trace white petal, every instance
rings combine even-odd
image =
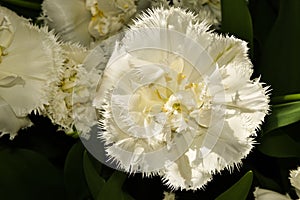
[[[14,13],[0,6],[1,11],[0,16],[6,16],[11,22],[14,32],[13,38],[9,46],[5,49],[5,53],[0,64],[0,78],[1,76],[0,96],[10,105],[17,117],[24,117],[32,111],[43,107],[43,105],[48,103],[48,95],[50,82],[56,79],[56,74],[62,63],[61,56],[60,58],[61,50],[52,32],[48,32],[46,28],[39,28],[31,25],[25,20]]]
[[[239,62],[239,63],[244,62],[244,64],[249,65],[250,61],[247,54],[248,50],[247,44],[246,42],[236,38],[233,36],[225,36],[214,35],[214,41],[210,47],[209,52],[215,62],[221,67],[230,63]]]
[[[219,26],[221,22],[221,1],[219,0],[208,0],[210,1],[204,0],[183,0],[177,1],[179,0],[174,0],[173,4],[177,7],[181,7],[181,8],[190,10],[197,14],[197,19],[200,21],[206,20],[208,23],[214,25],[214,28],[219,28]]]
[[[212,179],[212,174],[210,173],[202,173],[204,172],[199,173],[199,170],[195,169],[192,168],[190,164],[189,159],[186,155],[182,155],[176,162],[168,163],[166,165],[166,169],[167,169],[163,177],[163,182],[171,188],[174,189],[196,190],[204,187],[206,183]]]
[[[287,193],[287,195],[283,195],[279,193],[269,190],[265,189],[262,189],[257,187],[254,192],[254,194],[255,200],[271,200],[269,199],[276,200],[291,200],[291,199]]]
[[[60,0],[45,0],[42,5],[42,9],[45,16],[46,16],[45,21],[48,26],[56,31],[64,41],[68,41],[79,42],[84,45],[88,46],[92,39],[88,31],[88,27],[91,17],[90,12],[86,9],[84,0],[64,0],[63,4]]]
[[[0,99],[0,132],[2,132],[0,135],[0,137],[4,135],[4,134],[8,134],[10,135],[10,139],[12,139],[16,136],[19,129],[25,128],[31,126],[32,123],[31,122],[27,117],[17,117],[9,105],[1,98]]]

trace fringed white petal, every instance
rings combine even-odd
[[[17,134],[17,133],[20,129],[28,127],[32,125],[31,121],[26,117],[17,117],[11,108],[9,104],[7,104],[4,100],[0,98],[0,133],[1,131],[0,137],[6,134],[8,134],[10,135],[10,139],[14,139],[14,138]]]
[[[202,189],[205,187],[206,183],[210,181],[212,178],[212,174],[208,172],[204,172],[199,170],[198,168],[192,167],[192,164],[189,157],[185,155],[184,155],[174,162],[170,163],[167,163],[165,167],[166,170],[162,178],[164,183],[174,190],[193,190]]]
[[[0,64],[1,83],[0,90],[0,96],[10,105],[17,117],[24,117],[32,111],[43,107],[43,105],[48,103],[48,95],[50,82],[56,79],[56,74],[62,63],[60,55],[61,53],[61,49],[55,37],[52,32],[48,32],[47,28],[40,28],[30,25],[27,21],[5,8],[1,7],[1,12],[0,16],[5,16],[9,20],[14,31],[12,40],[9,46],[5,49],[5,53]]]
[[[63,3],[59,0],[45,0],[42,5],[42,8],[44,16],[45,22],[50,28],[55,30],[64,41],[69,42],[79,42],[84,45],[88,47],[92,39],[92,38],[88,31],[88,27],[91,17],[91,13],[87,10],[85,5],[85,1],[81,0],[64,0]]]

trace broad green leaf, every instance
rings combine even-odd
[[[271,98],[271,103],[274,104],[280,104],[287,103],[295,101],[300,101],[300,94],[287,94],[289,95],[280,96],[276,96]]]
[[[85,150],[83,157],[83,166],[86,180],[89,187],[91,193],[94,199],[96,199],[99,193],[99,192],[105,183],[105,180],[99,175],[97,171],[94,167],[92,162],[89,157],[87,152]]]
[[[248,194],[252,184],[253,176],[253,172],[251,171],[249,171],[236,183],[230,188],[226,191],[216,198],[216,200],[231,200],[235,199],[242,200],[247,198]]]
[[[258,65],[259,73],[262,74],[262,78],[267,84],[272,86],[272,94],[276,96],[288,94],[293,93],[299,93],[300,90],[299,85],[300,77],[299,79],[300,69],[299,49],[300,43],[299,37],[300,33],[300,25],[299,21],[300,17],[300,0],[280,0],[279,13],[275,23],[261,51],[260,56],[257,60],[259,61]]]
[[[87,199],[90,195],[87,183],[86,183],[83,166],[83,158],[84,148],[80,141],[73,145],[73,146],[70,150],[67,156],[65,163],[64,171],[65,185],[68,198],[69,199],[76,200],[80,200]]]
[[[271,131],[284,126],[294,123],[300,120],[300,100],[295,102],[288,103],[276,105],[272,107],[272,111],[271,115],[266,118],[266,122],[263,128],[263,133],[264,135]]]
[[[253,38],[252,21],[246,0],[222,0],[221,2],[222,14],[222,23],[221,28],[222,32],[226,33],[230,33],[241,39],[246,40],[249,44],[250,49],[252,50],[253,48]]]
[[[24,149],[4,149],[0,151],[0,197],[2,199],[16,200],[20,199],[24,200],[41,199],[45,200],[49,199],[65,199],[65,194],[64,190],[63,177],[61,172],[60,172],[44,157],[42,155],[30,150]]]
[[[274,157],[284,158],[291,157],[300,157],[300,143],[294,140],[288,135],[284,132],[279,129],[274,131],[274,134],[269,134],[262,137],[260,141],[260,145],[258,145],[258,150],[265,154],[266,155]]]
[[[0,0],[3,2],[8,3],[12,5],[21,7],[26,8],[28,8],[34,10],[40,10],[41,6],[41,4],[39,3],[32,2],[24,0]]]
[[[125,173],[119,171],[115,171],[111,176],[104,186],[103,186],[98,195],[97,200],[101,200],[114,199],[123,200],[124,198],[123,189],[122,191],[122,186],[127,177]]]

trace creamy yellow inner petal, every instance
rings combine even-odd
[[[158,126],[163,127],[169,127],[172,132],[180,132],[186,129],[191,129],[190,124],[193,124],[192,129],[195,128],[194,124],[199,123],[196,126],[203,128],[204,127],[201,122],[202,109],[206,110],[210,109],[210,96],[207,90],[206,85],[202,80],[198,80],[198,82],[189,82],[188,77],[184,72],[185,65],[179,58],[169,65],[169,69],[174,70],[172,74],[166,72],[165,75],[166,84],[164,85],[153,83],[142,86],[135,91],[133,96],[129,99],[129,112],[135,124],[142,127],[146,126],[154,128]],[[172,85],[176,85],[178,86],[176,90],[170,87]],[[164,115],[166,120],[160,121]],[[168,143],[170,141],[163,141]],[[160,133],[164,135],[164,132]],[[152,132],[154,132],[153,128]]]

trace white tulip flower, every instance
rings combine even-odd
[[[0,111],[1,115],[0,128],[1,134],[9,133],[12,139],[20,128],[23,128],[31,125],[31,121],[26,116],[33,111],[37,112],[38,110],[43,109],[43,106],[48,103],[48,97],[50,82],[57,79],[56,75],[62,63],[60,56],[61,49],[53,33],[48,31],[46,27],[39,28],[30,24],[29,21],[21,17],[4,7],[0,7],[0,100],[1,104]]]
[[[106,151],[109,157],[117,162],[120,168],[130,173],[141,172],[146,175],[158,174],[163,177],[164,182],[173,189],[195,190],[203,187],[212,178],[213,174],[219,173],[226,168],[230,170],[241,165],[242,161],[250,152],[255,142],[254,137],[269,109],[268,87],[264,87],[257,79],[251,80],[252,66],[247,54],[247,43],[234,37],[219,35],[210,31],[205,21],[199,22],[193,14],[178,8],[171,7],[170,9],[157,8],[148,11],[139,17],[125,34],[124,38],[117,43],[110,59],[104,71],[94,103],[101,115],[100,119],[101,131],[98,136],[106,143]]]

